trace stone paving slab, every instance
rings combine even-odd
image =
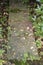
[[[11,59],[22,59],[25,52],[26,53],[30,53],[31,55],[38,56],[37,48],[35,44],[35,41],[32,29],[32,24],[33,23],[29,22],[29,17],[28,19],[29,15],[28,13],[21,12],[19,13],[10,13],[9,16],[9,22],[10,26],[12,29],[11,33],[11,37],[9,37],[9,41],[10,40],[8,44],[9,46],[10,44],[11,48],[7,50],[9,51],[7,52],[8,54],[8,58]]]

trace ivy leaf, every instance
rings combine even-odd
[[[36,45],[39,49],[41,46],[41,41],[39,40],[36,41]]]
[[[2,54],[6,51],[1,49],[0,49],[0,56],[2,56]]]
[[[3,65],[4,60],[0,60],[0,65]]]

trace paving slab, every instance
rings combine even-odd
[[[32,24],[29,20],[29,13],[25,12],[21,12],[17,13],[9,13],[9,22],[11,29],[12,27],[11,36],[10,35],[9,40],[8,45],[12,48],[8,49],[7,55],[8,53],[8,59],[22,59],[25,53],[30,53],[31,55],[38,56],[37,48],[35,42],[34,36],[32,28]]]

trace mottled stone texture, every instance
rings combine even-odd
[[[12,31],[11,32],[11,37],[9,37],[9,41],[8,45],[12,47],[9,49],[8,50],[8,58],[11,59],[22,59],[24,54],[26,53],[30,53],[31,55],[38,56],[37,47],[36,47],[33,33],[32,28],[32,24],[33,23],[29,22],[29,17],[28,19],[29,15],[27,12],[23,13],[25,12],[22,12],[18,13],[9,13],[9,23],[11,27]]]

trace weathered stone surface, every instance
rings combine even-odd
[[[22,13],[10,13],[9,16],[9,22],[11,23],[9,23],[12,29],[11,33],[11,37],[9,37],[9,41],[10,40],[8,44],[8,45],[12,47],[9,49],[8,50],[7,54],[8,52],[8,58],[10,59],[14,59],[14,58],[18,59],[22,59],[24,54],[24,53],[28,53],[28,52],[33,55],[36,56],[38,56],[37,48],[35,44],[34,36],[33,35],[32,26],[31,22],[29,22],[28,18],[29,20],[28,16],[29,18],[28,13],[20,12]]]

